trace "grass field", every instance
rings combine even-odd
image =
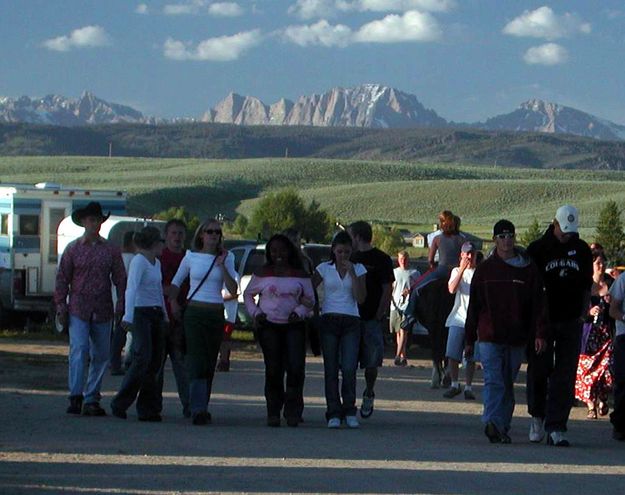
[[[344,222],[361,219],[408,225],[428,231],[440,209],[451,209],[463,218],[463,230],[486,235],[494,221],[502,217],[508,217],[522,229],[536,217],[541,222],[548,222],[559,205],[570,202],[580,208],[585,238],[592,238],[599,211],[610,198],[621,204],[625,202],[625,172],[520,169],[394,162],[308,159],[272,159],[228,160],[55,157],[0,157],[0,176],[2,181],[33,183],[47,181],[82,187],[123,190],[129,191],[129,212],[148,215],[172,206],[183,206],[202,217],[222,213],[232,218],[238,211],[249,216],[258,197],[270,190],[294,186],[306,200],[315,199],[327,210]]]

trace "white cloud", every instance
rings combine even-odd
[[[335,0],[297,0],[297,2],[289,7],[288,13],[301,19],[306,20],[316,18],[327,18],[334,17],[336,10]]]
[[[207,39],[202,41],[194,48],[191,44],[187,44],[180,41],[169,38],[165,41],[163,48],[164,56],[173,60],[214,61],[220,62],[237,60],[243,53],[257,45],[262,41],[262,36],[260,30],[256,29],[251,31],[243,32],[230,36],[224,36]]]
[[[351,43],[352,31],[348,26],[340,25],[331,26],[326,20],[321,20],[309,26],[290,26],[285,29],[283,33],[283,38],[296,44],[301,46],[318,45],[327,47],[338,46],[346,46]]]
[[[220,17],[235,17],[244,14],[244,9],[238,3],[229,1],[219,2],[211,2],[207,0],[188,0],[187,2],[174,4],[166,4],[163,8],[164,15],[192,15],[207,14]]]
[[[566,49],[560,45],[553,43],[548,43],[538,46],[532,47],[526,51],[523,58],[526,63],[532,65],[538,64],[539,65],[556,65],[565,63],[568,59],[568,53]]]
[[[413,10],[417,10],[423,12],[447,12],[456,6],[456,0],[297,0],[295,4],[291,5],[288,10],[288,13],[305,20],[317,18],[330,18],[335,16],[340,13],[357,11],[362,12],[397,12],[402,13]]]
[[[205,10],[207,2],[204,0],[192,0],[186,3],[172,4],[166,4],[163,8],[163,13],[167,15],[191,15],[200,13],[200,11]]]
[[[591,32],[591,25],[580,18],[577,14],[571,13],[566,13],[562,15],[557,15],[549,6],[544,6],[532,11],[524,11],[524,13],[511,21],[503,28],[503,33],[520,37],[526,37],[543,38],[548,40],[552,40],[573,35],[579,33],[587,34]]]
[[[238,4],[234,2],[217,2],[212,4],[208,8],[208,13],[215,16],[230,17],[234,17],[242,15],[244,13],[244,9]]]
[[[143,14],[148,14],[149,12],[148,6],[144,3],[141,3],[140,5],[139,3],[135,9],[135,13],[145,15]]]
[[[359,42],[386,43],[391,43],[413,41],[435,41],[441,37],[442,31],[436,19],[431,14],[415,11],[409,11],[402,15],[392,14],[387,16],[380,20],[373,21],[362,26],[354,35],[354,41]]]
[[[350,2],[356,10],[364,11],[385,12],[404,12],[414,10],[432,12],[446,12],[455,7],[455,0],[359,0]]]
[[[90,25],[74,30],[69,34],[46,40],[42,44],[45,48],[56,51],[68,51],[75,48],[85,48],[106,46],[111,44],[110,37],[102,27],[95,25]]]

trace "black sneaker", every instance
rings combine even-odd
[[[197,413],[193,415],[192,421],[193,425],[206,425],[211,423],[212,422],[212,418],[209,412],[202,412],[201,413]]]
[[[464,399],[467,400],[476,400],[476,397],[472,390],[469,390],[465,389],[464,392]]]
[[[488,422],[485,427],[484,433],[488,438],[491,443],[511,443],[511,438],[505,433],[500,432],[499,430],[493,422]]]
[[[92,403],[87,403],[83,405],[82,410],[82,415],[85,416],[94,416],[92,417],[101,416],[106,416],[105,410],[96,402],[90,402]]]
[[[123,419],[127,419],[127,415],[126,412],[121,409],[114,407],[116,406],[111,405],[111,411],[112,415],[118,418]]]
[[[71,414],[80,415],[82,411],[83,395],[76,395],[69,398],[70,403],[66,411],[67,414]]]
[[[279,416],[268,416],[267,421],[267,425],[270,427],[280,427],[281,425],[281,420]]]
[[[138,417],[138,420],[142,422],[162,422],[162,416],[158,413],[154,413],[147,415]]]
[[[459,387],[451,386],[443,395],[444,398],[453,398],[462,393],[460,387],[458,386]]]
[[[363,394],[362,402],[360,410],[360,414],[363,419],[369,418],[373,414],[374,406],[374,402],[375,394],[371,392],[371,395],[367,395],[366,390]]]
[[[401,358],[398,356],[396,356],[394,360],[394,365],[397,366],[401,366]]]

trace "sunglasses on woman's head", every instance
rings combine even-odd
[[[222,230],[220,229],[204,229],[203,232],[207,234],[216,234],[220,235],[222,234]]]
[[[514,237],[516,235],[513,233],[503,233],[495,235],[496,238],[501,239],[510,239]]]

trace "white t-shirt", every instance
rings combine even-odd
[[[186,278],[190,276],[190,286],[189,295],[193,294],[215,259],[214,255],[206,253],[187,251],[172,281],[172,284],[180,287]],[[193,301],[213,303],[223,303],[223,297],[221,292],[224,285],[222,270],[215,265],[207,278],[192,298]],[[234,280],[237,275],[234,266],[234,254],[228,253],[224,262],[224,267]]]
[[[352,277],[348,273],[342,280],[338,273],[336,265],[328,261],[320,264],[316,268],[323,281],[324,291],[324,295],[321,307],[321,314],[327,314],[332,313],[359,317],[358,305],[352,293]],[[354,270],[357,277],[364,275],[367,271],[365,267],[359,263],[354,263]]]
[[[625,278],[624,274],[620,274],[612,285],[609,291],[613,301],[617,300],[621,301],[621,306],[620,310],[625,313]],[[625,334],[625,323],[621,320],[616,320],[616,334],[617,336]]]
[[[163,295],[162,284],[161,263],[157,258],[154,264],[150,263],[144,255],[138,254],[132,258],[129,268],[125,296],[126,302],[123,320],[129,323],[133,323],[134,317],[134,309],[137,307],[162,307],[165,317],[167,314]]]
[[[420,272],[415,269],[405,269],[398,267],[393,270],[395,280],[393,286],[392,299],[390,307],[391,311],[396,311],[398,310],[403,311],[407,308],[409,301],[409,295],[404,296],[403,291],[410,288],[413,281],[420,276]]]
[[[464,328],[466,320],[468,307],[470,298],[470,286],[475,270],[474,268],[466,268],[462,275],[462,278],[458,286],[455,296],[454,305],[446,321],[445,326],[448,327],[454,326]],[[459,272],[459,267],[454,267],[450,276],[450,280],[453,280]]]

